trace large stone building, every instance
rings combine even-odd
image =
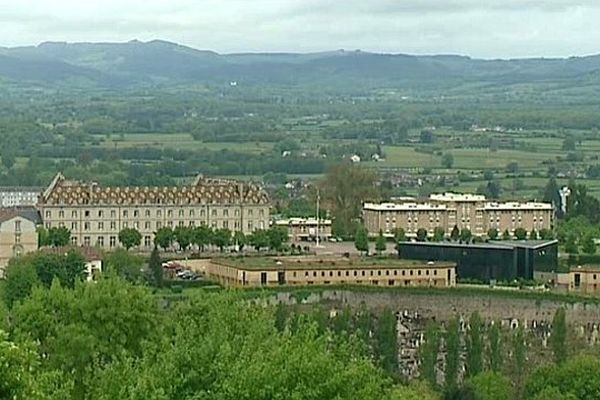
[[[380,230],[387,236],[392,236],[396,228],[402,228],[408,237],[414,237],[419,229],[426,229],[431,236],[435,228],[442,227],[448,236],[456,225],[459,229],[468,228],[475,236],[485,236],[490,229],[496,229],[501,233],[507,230],[512,235],[517,228],[523,228],[529,232],[534,229],[538,232],[543,229],[552,229],[554,211],[551,204],[535,202],[501,202],[487,201],[485,196],[465,194],[447,193],[443,194],[432,194],[428,200],[419,202],[407,200],[397,203],[365,203],[363,207],[363,217],[365,225],[371,235],[377,235]]]
[[[23,255],[30,252],[36,251],[38,247],[38,237],[36,229],[40,221],[38,212],[32,207],[25,207],[21,208],[0,208],[0,276],[3,276],[4,269],[11,258]]]
[[[125,228],[135,228],[142,234],[142,248],[152,248],[155,233],[162,227],[193,226],[205,225],[215,228],[226,228],[232,231],[241,231],[248,234],[257,229],[267,229],[269,225],[269,197],[263,189],[251,183],[212,179],[199,176],[192,185],[173,187],[103,187],[95,183],[87,183],[67,180],[59,173],[50,185],[41,195],[38,206],[45,228],[66,227],[71,231],[73,245],[94,246],[111,249],[119,245],[118,238],[119,232]]]
[[[38,198],[43,189],[44,188],[32,187],[0,187],[0,206],[5,208],[12,207],[37,206]]]
[[[455,262],[430,262],[393,259],[372,259],[329,257],[324,258],[314,257],[288,257],[273,258],[251,257],[213,259],[205,266],[204,273],[209,278],[229,287],[250,287],[292,285],[308,286],[313,285],[361,285],[395,287],[413,287],[417,286],[434,287],[454,287],[456,283]]]

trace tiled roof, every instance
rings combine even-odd
[[[41,197],[41,204],[94,205],[163,204],[244,204],[269,205],[269,199],[267,193],[259,186],[245,182],[211,179],[200,177],[191,185],[171,187],[103,187],[97,184],[66,180],[60,173]]]
[[[0,208],[0,223],[4,222],[19,216],[23,218],[27,219],[37,224],[40,223],[41,219],[39,214],[37,210],[33,207],[11,207],[9,208]]]

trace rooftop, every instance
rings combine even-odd
[[[455,193],[451,192],[447,192],[442,194],[431,194],[429,198],[433,201],[450,202],[481,202],[486,200],[486,197],[483,195],[469,194]]]
[[[334,257],[301,257],[287,256],[285,257],[235,257],[214,259],[213,262],[218,264],[246,270],[278,270],[333,269],[378,269],[382,268],[391,269],[426,268],[447,268],[454,267],[455,263],[445,262],[440,262],[430,263],[421,261],[390,258],[378,258],[356,257],[352,258]]]
[[[280,219],[275,221],[275,225],[286,225],[284,226],[293,225],[317,225],[317,219],[315,218],[297,218],[293,217],[288,219]],[[331,225],[333,222],[329,219],[320,219],[318,222],[321,225]]]
[[[25,219],[29,220],[37,224],[41,222],[40,216],[38,212],[34,207],[30,206],[22,206],[20,207],[14,207],[0,208],[0,223],[8,221],[16,217],[21,217]]]
[[[488,249],[510,249],[519,248],[538,249],[557,244],[558,240],[508,240],[504,241],[492,241],[480,243],[465,243],[444,241],[442,242],[404,242],[400,245],[414,245],[418,246],[441,247],[475,248]]]
[[[364,210],[383,211],[408,211],[413,210],[417,211],[424,210],[426,211],[431,210],[437,210],[441,211],[446,210],[446,205],[441,204],[421,203],[416,203],[412,202],[408,203],[388,203],[365,203],[363,207]]]
[[[103,187],[93,182],[84,182],[67,180],[62,174],[58,174],[43,194],[40,200],[42,204],[73,205],[104,204],[108,205],[117,204],[175,204],[179,205],[190,204],[255,204],[266,205],[270,203],[267,193],[259,186],[246,182],[217,179],[211,179],[199,176],[192,185],[169,187]]]

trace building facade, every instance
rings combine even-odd
[[[411,260],[456,262],[457,268],[457,274],[459,278],[475,279],[486,282],[493,280],[502,281],[512,281],[516,279],[534,280],[534,271],[555,271],[558,266],[558,241],[554,240],[546,241],[492,241],[488,243],[425,242],[402,242],[398,244],[399,256],[403,259]]]
[[[11,258],[20,256],[38,250],[38,240],[37,227],[40,222],[39,214],[33,207],[26,207],[24,208],[4,208],[0,209],[0,276],[3,276],[3,272],[8,263]]]
[[[390,260],[384,264],[374,261],[337,258],[319,259],[312,257],[282,257],[275,259],[264,259],[258,266],[255,259],[251,265],[246,265],[243,260],[221,259],[212,260],[206,267],[205,272],[207,278],[229,287],[252,287],[290,285],[297,286],[324,285],[363,285],[387,287],[414,287],[418,286],[433,287],[452,287],[456,285],[455,264],[448,262],[429,262],[398,260]]]
[[[5,208],[14,207],[21,207],[28,206],[32,207],[37,205],[38,199],[40,194],[43,190],[43,188],[33,187],[0,187],[0,206]]]
[[[248,234],[257,229],[267,229],[269,225],[269,197],[263,189],[253,184],[226,180],[209,179],[199,176],[192,185],[173,187],[102,187],[94,183],[86,183],[66,180],[60,173],[40,197],[38,207],[44,226],[48,229],[54,227],[65,227],[70,230],[73,245],[94,246],[110,249],[119,246],[118,235],[121,230],[127,228],[135,228],[142,234],[141,248],[148,249],[152,248],[155,233],[163,227],[175,228],[179,226],[193,227],[203,225],[217,229],[223,228]]]
[[[275,226],[287,228],[289,239],[292,242],[307,241],[315,241],[318,233],[319,240],[324,241],[329,240],[332,236],[332,221],[328,219],[320,219],[318,222],[316,218],[291,218],[287,219],[283,219],[274,221]]]
[[[455,226],[459,229],[467,228],[476,236],[485,236],[490,229],[496,229],[500,234],[507,230],[512,236],[517,228],[523,228],[529,232],[533,230],[552,229],[554,211],[552,205],[548,203],[530,202],[521,203],[517,202],[491,202],[486,200],[485,196],[465,194],[447,193],[443,194],[432,194],[428,200],[423,202],[407,201],[396,203],[364,203],[363,208],[363,218],[366,228],[372,236],[377,235],[380,230],[387,236],[393,236],[395,229],[403,228],[408,237],[415,237],[418,229],[425,229],[431,237],[436,227],[441,227],[449,236]]]

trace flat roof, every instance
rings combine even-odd
[[[387,202],[385,203],[365,203],[363,206],[363,210],[380,211],[410,211],[414,210],[437,211],[445,211],[447,208],[445,204],[418,203],[414,202],[406,203],[393,203]]]
[[[286,257],[233,257],[212,259],[213,263],[225,266],[232,267],[244,270],[263,270],[267,271],[278,270],[337,269],[399,269],[422,268],[451,268],[456,266],[456,263],[442,261],[430,262],[415,260],[408,260],[392,258],[384,258],[384,259],[361,257],[348,258],[338,257],[298,257],[288,256]]]
[[[442,242],[401,242],[400,245],[412,245],[428,247],[446,247],[469,248],[494,249],[499,249],[504,250],[508,249],[521,248],[537,249],[546,247],[551,245],[558,244],[557,240],[509,240],[505,241],[494,241],[479,243],[464,243],[444,241]]]

